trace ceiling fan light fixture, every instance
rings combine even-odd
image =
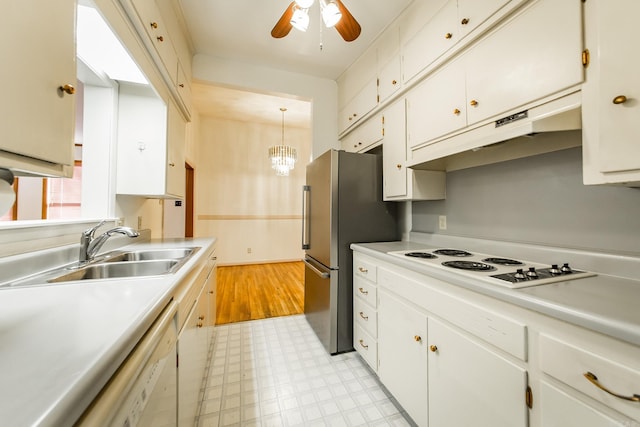
[[[307,9],[312,6],[312,5],[314,2],[314,0],[295,0],[295,2],[300,8]]]
[[[321,0],[322,12],[322,18],[324,22],[326,27],[330,28],[335,26],[339,22],[342,17],[342,15],[337,5],[334,0],[329,1]]]
[[[296,7],[290,22],[293,27],[300,31],[304,32],[308,29],[309,23],[309,18],[308,14],[306,10],[299,7]]]

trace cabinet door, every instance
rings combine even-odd
[[[9,0],[4,2],[0,22],[2,33],[0,40],[0,56],[4,59],[0,71],[0,78],[4,83],[3,100],[0,104],[0,150],[60,165],[73,165],[74,121],[75,96],[66,93],[59,88],[65,85],[76,86],[75,18],[76,14],[76,1],[62,0],[53,2],[33,0]]]
[[[403,59],[403,81],[407,82],[410,80],[454,45],[459,38],[457,22],[457,0],[449,0],[432,19],[428,21],[424,27],[404,46]]]
[[[179,197],[184,197],[185,191],[185,179],[186,181],[185,161],[186,122],[173,102],[169,102],[168,111],[167,155],[167,162],[165,163],[166,171],[166,194]]]
[[[459,58],[441,69],[421,83],[407,95],[407,148],[412,148],[446,134],[462,128],[466,126],[465,89],[465,72],[463,58]]]
[[[621,427],[634,425],[628,420],[616,419],[604,414],[593,407],[542,380],[539,393],[540,401],[541,425],[545,427]]]
[[[378,320],[378,358],[379,362],[378,373],[382,382],[416,423],[421,426],[426,426],[428,421],[427,386],[427,316],[384,290],[379,290]],[[452,423],[447,425],[464,425]]]
[[[582,49],[582,19],[581,2],[572,0],[540,0],[534,2],[472,48],[465,55],[468,109],[467,120],[469,125],[490,117],[501,114],[579,84],[583,81],[583,68],[580,60]]]
[[[640,127],[637,122],[640,115],[640,79],[638,79],[638,69],[639,63],[637,53],[639,48],[637,31],[634,31],[637,17],[640,12],[640,2],[631,0],[600,3],[597,13],[598,27],[596,46],[588,46],[593,52],[598,63],[593,65],[599,68],[599,77],[597,82],[599,89],[593,105],[585,106],[598,112],[592,117],[599,122],[599,131],[597,135],[600,170],[604,172],[619,172],[640,169]],[[626,102],[615,104],[614,99],[621,95],[626,97]]]
[[[391,106],[384,111],[384,129],[385,135],[383,145],[383,166],[384,198],[404,196],[407,194],[407,168],[405,167],[406,157],[406,145],[405,104],[404,98]]]
[[[362,90],[339,112],[339,130],[341,133],[356,123],[369,112],[375,108],[378,102],[377,85],[377,79],[375,78],[366,84]]]
[[[524,369],[510,362],[491,350],[441,322],[430,318],[428,327],[429,345],[428,367],[429,373],[429,427],[462,426],[485,426],[524,427],[528,425],[528,409],[525,402],[525,393],[527,385],[527,374]]]
[[[389,61],[381,70],[378,79],[378,85],[379,83],[378,91],[381,103],[388,98],[400,88],[401,74],[400,57],[397,55]]]

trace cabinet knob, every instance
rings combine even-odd
[[[200,323],[196,323],[198,324],[196,325],[198,328],[202,328],[203,327],[203,323],[202,322],[198,322]]]
[[[476,100],[471,100],[470,103],[470,105],[475,107],[476,106],[478,105],[478,101]]]
[[[197,318],[200,320],[204,320],[205,316],[203,315],[201,315]]]
[[[209,294],[212,295],[215,293],[212,291],[208,291]]]
[[[368,344],[367,346],[361,338],[359,341],[360,346],[364,348],[364,349],[368,349]]]
[[[456,110],[455,108],[453,112],[455,115],[459,115],[461,111],[460,110],[456,108]]]
[[[623,95],[618,95],[612,100],[613,104],[623,104],[627,101],[627,97]]]
[[[446,33],[445,35],[445,39],[451,39],[453,35],[451,34],[453,33]]]
[[[362,312],[359,312],[360,317],[364,320],[367,321],[368,321],[368,316],[364,315],[365,314],[361,311]]]
[[[394,79],[394,81],[393,79],[391,83],[393,84],[391,85],[396,85],[397,83],[398,82]]]
[[[360,287],[359,289],[360,290],[358,291],[364,295],[368,295],[368,291],[364,290],[364,288]]]
[[[184,88],[185,86],[185,85],[181,83],[178,85],[180,88]]]
[[[401,164],[397,164],[396,166],[399,171],[402,167],[402,165]]]
[[[76,90],[74,86],[70,84],[66,84],[64,85],[59,87],[59,90],[63,91],[65,93],[70,95],[74,94]]]
[[[158,36],[157,39],[159,42],[163,42],[164,40],[163,36]]]
[[[157,22],[151,22],[150,24],[151,28],[156,29],[158,28],[158,26]]]
[[[422,340],[421,336],[417,335],[416,336],[415,334],[414,339],[417,342],[421,342]]]
[[[171,167],[175,167],[175,163],[174,162],[170,162],[169,165]]]
[[[431,345],[430,347],[430,351],[432,352],[436,352],[438,349],[436,345]]]
[[[461,20],[461,24],[463,25],[467,25],[469,23],[469,19],[468,18],[464,18]]]
[[[358,269],[361,273],[365,274],[368,273],[368,269],[367,269],[363,267],[358,267]]]

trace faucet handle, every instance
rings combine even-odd
[[[88,229],[83,232],[83,235],[88,237],[93,238],[96,231],[99,228],[107,222],[107,220],[102,220],[96,225],[95,226]]]

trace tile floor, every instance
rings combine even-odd
[[[328,355],[302,314],[219,326],[213,329],[214,340],[209,354],[210,358],[197,426],[224,426],[410,426],[414,425],[356,352],[332,356]]]

